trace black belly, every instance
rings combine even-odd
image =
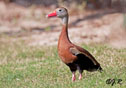
[[[74,70],[73,71],[77,70],[78,67],[80,70],[94,71],[99,69],[103,69],[99,66],[101,65],[95,65],[91,59],[86,56],[82,54],[79,54],[77,55],[78,59],[72,63],[66,64],[71,68],[69,69],[73,69],[70,71]]]

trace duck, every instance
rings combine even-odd
[[[68,33],[68,21],[69,17],[68,10],[66,8],[62,7],[59,8],[55,9],[55,10],[47,15],[45,16],[48,18],[57,17],[61,19],[62,21],[62,29],[59,37],[58,44],[58,54],[64,64],[65,63],[67,65],[72,73],[72,81],[75,81],[76,80],[76,76],[75,73],[78,69],[79,73],[79,80],[82,79],[82,74],[84,70],[86,70],[90,72],[96,71],[100,71],[101,73],[102,69],[100,65],[96,59],[94,58],[92,54],[91,54],[85,49],[72,43],[69,38]]]

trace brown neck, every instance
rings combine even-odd
[[[69,41],[68,30],[68,16],[63,18],[62,17],[63,24],[62,31],[60,35],[59,41],[64,41],[68,43],[71,43],[70,39]]]

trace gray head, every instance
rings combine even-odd
[[[57,8],[56,10],[46,16],[49,18],[52,17],[57,17],[61,18],[68,17],[68,12],[66,8],[62,7],[61,8]]]

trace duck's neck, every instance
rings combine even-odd
[[[69,39],[68,32],[68,16],[64,17],[63,16],[62,21],[63,25],[61,35],[60,33],[60,37],[59,40],[62,41],[69,43],[71,43]]]
[[[67,16],[66,16],[62,18],[62,21],[63,25],[68,25],[68,21],[69,17]]]

